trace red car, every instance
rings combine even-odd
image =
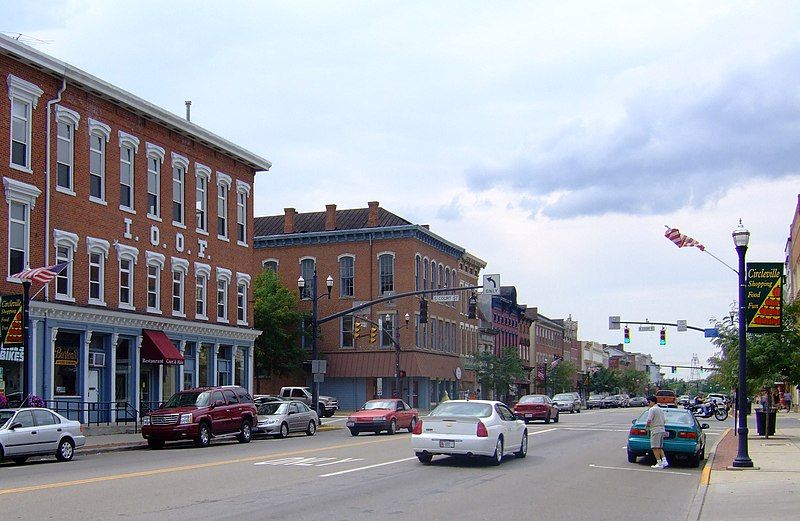
[[[532,420],[544,420],[544,423],[549,423],[551,420],[556,423],[559,421],[559,412],[557,407],[547,395],[525,395],[515,404],[513,409],[518,418],[523,420],[526,424]]]
[[[346,424],[350,431],[352,436],[356,436],[361,432],[373,432],[377,434],[385,430],[391,435],[396,433],[398,429],[406,429],[411,433],[418,422],[418,411],[410,406],[400,399],[377,399],[367,401],[362,408],[348,416]]]

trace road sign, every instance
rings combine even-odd
[[[430,299],[434,302],[457,302],[461,299],[459,295],[433,295]]]
[[[709,329],[704,329],[704,337],[707,338],[715,338],[719,336],[719,333],[717,328],[707,328]]]
[[[609,329],[612,330],[619,330],[620,328],[620,316],[610,316],[609,319]]]
[[[655,329],[653,325],[640,325],[638,329],[640,330],[638,331],[654,331]]]
[[[687,331],[687,320],[677,320],[676,324],[678,332],[682,332]]]
[[[500,295],[500,274],[484,274],[483,277],[483,290],[484,294],[489,295]]]
[[[312,373],[317,374],[322,374],[326,373],[327,364],[327,360],[312,360]]]
[[[316,383],[323,383],[324,381],[324,376],[326,376],[322,373],[316,373],[312,376],[314,377],[313,380]]]

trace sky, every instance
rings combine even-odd
[[[341,208],[365,208],[369,200],[414,223],[430,225],[432,231],[488,262],[484,273],[500,274],[502,285],[516,285],[519,301],[550,318],[571,318],[579,323],[578,338],[611,344],[622,343],[622,332],[608,329],[608,316],[620,316],[622,321],[678,322],[705,329],[737,306],[737,255],[730,235],[740,221],[751,233],[747,261],[782,263],[800,188],[800,3],[747,1],[669,2],[278,1],[141,1],[121,7],[118,2],[4,0],[0,5],[0,31],[140,97],[182,117],[190,99],[193,122],[271,161],[273,168],[255,179],[254,215],[280,215],[287,206],[302,212],[322,211],[331,202]],[[667,328],[667,346],[659,346],[659,332],[640,332],[634,325],[628,351],[650,353],[660,365],[689,365],[695,353],[703,365],[716,349],[701,333]],[[676,227],[708,248],[678,248],[664,237],[665,226]]]

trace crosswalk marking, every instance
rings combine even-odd
[[[254,463],[254,465],[271,465],[276,466],[280,465],[287,466],[324,466],[350,462],[361,461],[363,458],[346,458],[324,457],[290,457],[259,462]]]

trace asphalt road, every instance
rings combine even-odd
[[[483,461],[436,457],[430,466],[422,466],[410,450],[410,434],[351,436],[346,429],[320,432],[315,436],[296,435],[284,440],[258,439],[244,446],[233,441],[217,442],[204,449],[175,443],[160,451],[143,450],[78,455],[70,464],[38,459],[23,465],[0,465],[0,511],[2,519],[157,519],[161,520],[218,519],[360,520],[395,517],[435,520],[468,519],[665,520],[685,519],[703,469],[677,466],[664,470],[651,470],[648,462],[627,463],[624,446],[631,419],[645,409],[638,409],[598,410],[562,415],[559,424],[529,424],[529,454],[524,460],[508,456],[500,467],[487,466]],[[732,421],[719,422],[712,419],[708,435],[709,448]]]

